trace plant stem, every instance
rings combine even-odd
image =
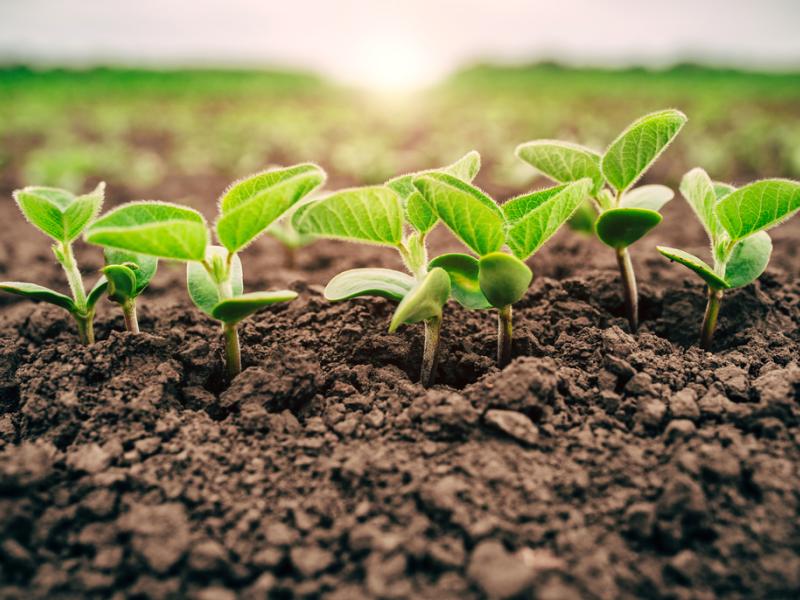
[[[424,321],[425,330],[423,355],[421,368],[420,381],[425,388],[429,387],[434,384],[439,355],[440,330],[442,321],[441,317],[434,317]]]
[[[92,312],[85,316],[82,316],[74,313],[73,316],[77,325],[78,333],[80,342],[85,345],[90,345],[95,342],[95,338],[93,324],[94,313]]]
[[[63,268],[66,274],[68,282],[73,298],[78,309],[85,310],[87,306],[87,300],[82,278],[74,257],[71,244],[67,243],[61,243],[61,254],[63,258],[61,262]]]
[[[237,324],[233,323],[224,323],[223,329],[225,340],[226,371],[229,381],[238,375],[241,371],[241,358],[240,347]]]
[[[498,332],[497,355],[497,363],[501,368],[505,366],[510,362],[512,347],[512,334],[513,330],[512,319],[512,307],[510,304],[498,309]]]
[[[129,299],[121,305],[125,322],[126,330],[132,333],[136,334],[140,333],[136,309],[135,299]]]
[[[284,244],[283,243],[283,247],[285,262],[285,267],[288,269],[295,269],[296,265],[296,250],[294,247]]]
[[[701,331],[701,336],[700,345],[703,350],[710,350],[712,345],[712,341],[715,330],[723,296],[724,294],[723,290],[718,290],[708,287],[708,299]]]
[[[624,297],[627,316],[632,334],[637,332],[638,326],[638,296],[637,285],[634,271],[629,252],[627,248],[618,248],[616,252],[618,264],[623,285]]]

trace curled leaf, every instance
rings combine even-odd
[[[324,291],[324,297],[330,301],[339,301],[362,296],[378,296],[400,302],[416,284],[414,278],[407,274],[396,270],[377,268],[362,268],[349,270],[336,275],[327,285]]]
[[[390,323],[389,332],[394,332],[402,324],[418,322],[433,318],[441,318],[443,307],[450,295],[451,288],[449,275],[442,268],[434,268],[427,274],[423,280],[408,293],[398,306]]]
[[[208,315],[213,316],[213,309],[222,299],[219,288],[219,284],[215,281],[202,264],[190,261],[187,265],[187,285],[190,297],[196,306]],[[231,260],[229,278],[230,290],[233,297],[240,296],[243,292],[242,264],[238,256],[234,254]],[[227,250],[220,246],[208,246],[206,258],[206,263],[211,265],[224,263],[228,255]]]
[[[713,289],[717,290],[726,289],[730,287],[726,281],[715,273],[712,267],[699,258],[685,251],[669,247],[657,246],[657,250],[664,256],[670,260],[681,264],[694,272],[698,275]]]
[[[76,308],[72,298],[66,295],[36,284],[31,283],[7,281],[8,282],[0,282],[0,290],[13,294],[50,303],[65,309],[71,312],[75,312]]]
[[[297,293],[289,290],[279,290],[277,291],[266,291],[241,294],[235,297],[223,300],[213,307],[210,314],[213,318],[228,324],[234,324],[262,309],[272,304],[286,302],[293,300],[297,297]]]
[[[480,288],[479,275],[480,268],[478,259],[464,253],[451,253],[438,256],[429,263],[429,268],[443,268],[450,277],[452,297],[460,304],[468,309],[485,309],[492,306]]]
[[[767,267],[772,251],[772,242],[768,232],[762,231],[744,239],[735,246],[726,264],[725,277],[729,287],[734,288],[744,287],[759,277]]]
[[[480,289],[492,305],[498,309],[513,304],[523,297],[527,291],[533,278],[533,273],[525,263],[511,255],[497,252],[481,257],[479,264],[479,277]]]

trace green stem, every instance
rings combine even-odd
[[[501,368],[505,366],[509,363],[511,358],[513,325],[512,324],[512,306],[508,305],[498,309],[498,332],[497,355],[497,363]]]
[[[86,310],[87,306],[87,298],[81,275],[74,257],[71,244],[62,242],[60,250],[62,266],[66,274],[68,282],[76,307],[80,310]]]
[[[126,330],[132,333],[136,334],[140,333],[136,309],[135,299],[130,299],[121,304],[125,323]]]
[[[434,317],[424,322],[425,330],[423,355],[421,368],[420,381],[425,388],[430,387],[434,382],[438,363],[439,353],[440,333],[442,320],[441,317]]]
[[[723,290],[715,289],[708,287],[708,299],[701,331],[700,347],[704,350],[710,350],[712,345],[712,340],[716,327],[722,299],[724,294]]]
[[[79,339],[82,344],[87,345],[95,344],[95,338],[93,324],[94,311],[84,316],[72,313],[77,326]]]
[[[223,323],[223,329],[225,340],[226,373],[229,381],[236,377],[241,371],[241,358],[240,347],[237,324],[233,323]]]
[[[617,260],[623,285],[624,297],[627,316],[632,334],[636,332],[638,328],[638,297],[637,284],[629,252],[627,248],[616,249]]]

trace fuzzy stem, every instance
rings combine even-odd
[[[508,305],[498,309],[498,332],[497,355],[497,365],[502,368],[510,362],[512,347],[512,334],[513,330],[512,319],[512,306]]]
[[[629,252],[627,248],[616,249],[616,254],[621,277],[623,285],[624,297],[627,316],[632,334],[636,332],[638,328],[638,296],[637,285],[634,271]]]
[[[241,358],[240,347],[237,324],[233,323],[224,323],[223,329],[225,340],[226,373],[228,377],[229,381],[238,375],[241,371]]]
[[[74,257],[71,244],[67,243],[62,243],[60,248],[62,258],[61,263],[67,277],[68,282],[76,307],[80,310],[85,310],[87,306],[87,299],[81,275]]]
[[[704,350],[710,350],[712,345],[712,340],[716,327],[722,299],[724,294],[723,290],[719,290],[708,288],[708,299],[701,331],[700,347]]]
[[[132,333],[136,334],[140,333],[136,308],[135,299],[130,299],[121,304],[125,323],[126,330]]]
[[[439,355],[440,332],[442,320],[441,317],[434,317],[425,321],[424,322],[425,331],[423,356],[421,368],[420,381],[425,388],[429,387],[434,384]]]
[[[84,316],[72,313],[77,326],[79,339],[82,344],[87,345],[95,344],[95,338],[93,324],[94,311]]]

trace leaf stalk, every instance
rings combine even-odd
[[[60,244],[60,252],[55,252],[65,272],[71,292],[77,308],[82,311],[85,311],[87,307],[87,298],[81,275],[74,257],[71,244],[65,242]]]

